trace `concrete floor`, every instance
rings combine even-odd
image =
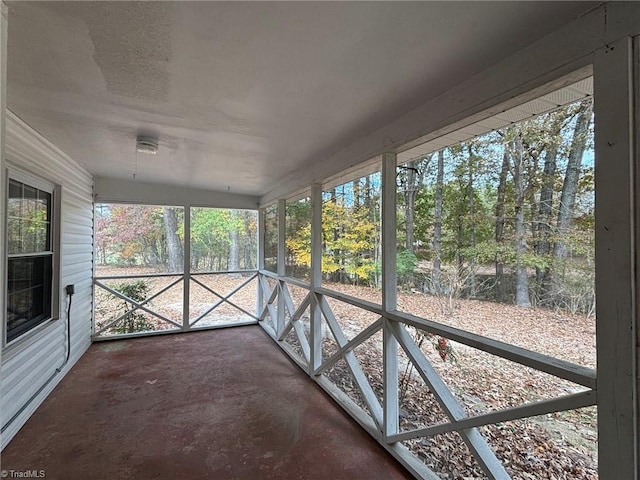
[[[98,343],[93,345],[1,454],[2,470],[45,470],[46,478],[59,480],[180,479],[258,479],[387,480],[412,478],[392,457],[354,422],[311,380],[280,351],[259,327],[252,326],[200,332]]]

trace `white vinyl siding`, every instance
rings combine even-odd
[[[74,283],[75,287],[71,310],[71,349],[69,361],[60,372],[35,399],[6,429],[0,438],[0,447],[4,448],[30,416],[90,345],[92,317],[93,237],[93,178],[88,172],[10,112],[7,112],[6,137],[6,166],[23,170],[61,187],[60,218],[60,265],[59,290],[60,318],[30,332],[3,350],[0,371],[0,418],[3,427],[57,370],[64,363],[66,352],[67,299],[64,286]]]

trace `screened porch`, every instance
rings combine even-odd
[[[0,476],[65,479],[138,478],[199,478],[638,479],[638,465],[638,109],[640,94],[640,5],[635,2],[241,2],[10,2],[3,2],[0,29],[0,176],[3,274],[0,364]]]

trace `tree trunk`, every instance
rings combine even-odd
[[[506,286],[504,280],[504,265],[502,259],[502,255],[499,251],[504,243],[505,205],[507,176],[510,169],[510,158],[508,145],[505,144],[504,148],[502,165],[499,178],[495,211],[495,238],[497,250],[495,260],[496,290],[496,299],[499,301],[507,301]]]
[[[562,189],[558,214],[557,227],[558,240],[555,245],[554,254],[555,258],[564,259],[567,255],[567,249],[566,245],[562,240],[564,236],[569,232],[572,224],[581,165],[583,156],[585,150],[592,110],[592,103],[590,99],[582,102],[577,118],[568,158],[567,166]]]
[[[554,189],[557,167],[558,141],[565,117],[556,113],[549,134],[551,138],[547,143],[537,215],[537,240],[535,246],[535,254],[548,260],[551,250],[552,218]],[[550,269],[548,265],[544,267],[536,267],[536,284],[539,297],[543,305],[549,305],[549,285]]]
[[[342,276],[342,272],[340,268],[331,274],[330,280],[334,282],[341,282]],[[339,249],[334,249],[333,252],[334,261],[336,265],[343,265],[341,258],[341,253]],[[335,226],[332,233],[333,235],[333,244],[336,245],[337,241],[340,237],[340,230],[337,225]],[[337,204],[337,192],[334,186],[330,191],[330,199],[333,203]]]
[[[475,209],[474,186],[474,181],[475,157],[473,153],[472,144],[468,143],[468,182],[467,186],[468,212],[470,220],[470,248],[473,250],[476,246],[476,226]],[[472,298],[477,297],[477,291],[475,271],[475,254],[474,252],[468,260],[469,264],[469,273],[468,277],[470,290],[468,295]]]
[[[586,100],[581,103],[572,138],[560,200],[556,228],[557,239],[554,246],[553,270],[550,276],[550,296],[555,300],[560,289],[560,284],[564,276],[564,263],[569,251],[564,239],[570,232],[573,221],[575,206],[575,200],[577,192],[583,155],[585,150],[592,113],[592,100]]]
[[[433,254],[432,282],[433,286],[433,293],[438,294],[442,292],[441,283],[441,247],[442,225],[443,184],[444,178],[444,150],[438,151],[437,166],[437,173],[435,191],[434,222],[434,227],[432,244]]]
[[[178,228],[176,214],[174,209],[169,207],[164,207],[163,212],[164,224],[167,244],[168,262],[168,272],[179,272],[183,270],[183,251],[180,239],[177,233]]]
[[[236,211],[230,211],[231,217],[230,241],[229,264],[229,270],[235,271],[240,269],[239,261],[240,255],[239,229],[238,214]]]
[[[251,269],[256,268],[256,262],[254,244],[255,246],[255,237],[252,231],[251,226],[252,216],[252,212],[248,211],[244,211],[244,230],[245,234],[244,259],[244,268]]]
[[[522,140],[519,136],[512,144],[514,149],[513,162],[513,172],[515,195],[515,236],[516,258],[516,302],[517,306],[530,307],[531,305],[529,294],[529,290],[527,269],[524,263],[524,257],[527,247],[526,242],[525,207],[524,203],[525,197],[524,166],[524,160]]]

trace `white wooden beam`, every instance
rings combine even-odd
[[[257,266],[258,270],[264,270],[265,268],[264,262],[265,256],[265,246],[264,244],[266,236],[265,233],[265,218],[266,208],[260,208],[258,212],[258,251]]]
[[[322,284],[322,185],[315,183],[311,189],[311,270],[310,274],[311,278],[310,334],[310,352],[309,375],[319,375],[318,370],[322,362],[322,320],[317,290]]]
[[[278,222],[277,247],[277,265],[278,285],[278,295],[277,312],[276,329],[278,337],[284,328],[285,318],[285,299],[282,293],[283,284],[281,278],[286,276],[286,265],[285,261],[286,253],[286,199],[279,199],[277,213]]]
[[[437,401],[451,421],[462,421],[466,416],[463,408],[451,392],[406,330],[403,325],[394,322],[390,325],[394,334],[410,360],[433,394]],[[482,468],[491,479],[510,479],[508,474],[486,441],[475,428],[461,429],[459,433]]]
[[[395,153],[385,153],[382,157],[382,200],[381,204],[382,234],[381,242],[382,246],[382,307],[385,312],[397,310],[397,262],[396,227],[397,220],[396,203],[396,181],[397,159]],[[384,424],[383,432],[385,441],[399,432],[398,365],[398,347],[397,342],[391,330],[390,320],[385,317],[383,321],[383,401]]]
[[[348,343],[341,347],[326,360],[316,372],[317,375],[321,374],[337,362],[345,353],[354,349],[382,328],[384,318],[381,317],[349,341]]]
[[[634,62],[637,66],[639,52],[634,52],[631,38],[624,38],[606,46],[597,52],[594,65],[594,94],[596,162],[595,167],[596,201],[595,209],[597,354],[598,375],[597,382],[598,394],[599,474],[601,479],[638,479],[637,357],[637,290],[638,260],[637,256],[638,226],[638,171],[637,136],[638,102],[638,80],[634,78]]]
[[[184,210],[184,216],[183,225],[184,229],[183,252],[183,327],[182,325],[183,330],[188,330],[190,327],[190,289],[191,259],[191,208],[189,205],[185,205]]]
[[[259,284],[261,288],[261,292],[260,295],[263,295],[267,299],[266,304],[262,310],[259,315],[259,320],[264,320],[268,314],[271,319],[271,323],[275,326],[277,314],[273,306],[273,302],[277,299],[278,293],[278,289],[277,284],[271,291],[264,275],[260,273],[259,278]]]
[[[596,393],[592,390],[579,393],[505,409],[449,422],[411,431],[400,433],[389,440],[394,441],[405,441],[413,438],[434,436],[444,433],[499,423],[546,414],[591,406],[596,403]]]
[[[347,351],[344,355],[344,359],[352,374],[356,384],[370,412],[373,419],[381,430],[383,422],[383,410],[372,388],[357,359],[352,351]],[[320,308],[339,348],[343,347],[349,343],[336,319],[326,299],[322,298],[320,302]]]
[[[212,289],[194,276],[193,281],[219,299],[216,303],[211,306],[195,320],[190,324],[193,325],[206,317],[210,313],[223,303],[226,303],[243,313],[257,320],[260,320],[256,315],[248,311],[244,308],[229,300],[232,296],[243,288],[259,275],[256,273],[238,285],[224,296]]]
[[[188,205],[206,207],[244,209],[256,210],[259,205],[259,196],[246,195],[202,189],[196,189],[172,185],[155,184],[118,178],[96,177],[94,194],[96,203],[131,203],[153,205]]]
[[[114,296],[119,298],[134,305],[134,307],[129,313],[139,309],[156,317],[181,329],[182,328],[182,324],[170,319],[169,318],[146,307],[143,304],[136,301],[98,281],[93,282],[98,286],[104,289]],[[103,330],[102,328],[100,332]]]
[[[381,227],[382,259],[382,306],[385,311],[393,311],[397,309],[397,275],[396,266],[397,262],[396,227],[396,189],[396,171],[397,167],[396,160],[396,155],[393,153],[385,153],[382,157],[381,173],[382,181],[382,190],[381,215],[382,223]]]
[[[383,316],[383,310],[381,305],[349,295],[322,287],[316,289],[317,292],[324,296],[330,297],[340,301]]]
[[[529,367],[592,389],[596,389],[596,375],[595,370],[529,350],[453,327],[398,311],[386,314],[391,319],[449,339],[522,365]]]
[[[5,156],[6,103],[7,83],[7,49],[8,27],[8,10],[7,6],[4,2],[0,2],[0,197],[1,201],[0,210],[0,228],[5,232],[5,208],[4,203],[7,194],[5,180]],[[0,241],[0,258],[2,261],[0,269],[0,312],[2,312],[3,318],[6,311],[5,279],[7,274],[5,264],[5,241],[4,238]],[[5,337],[5,322],[0,319],[0,344]],[[0,366],[2,358],[2,348],[0,348]],[[0,447],[5,444],[0,438]],[[4,424],[4,421],[0,421],[0,424]]]
[[[264,230],[265,226],[265,209],[261,207],[258,211],[258,221],[257,244],[258,251],[257,254],[257,268],[259,272],[264,270],[264,246],[265,234]],[[262,275],[259,274],[256,289],[256,316],[261,317],[263,310],[263,304],[264,300],[262,287],[261,284]]]

